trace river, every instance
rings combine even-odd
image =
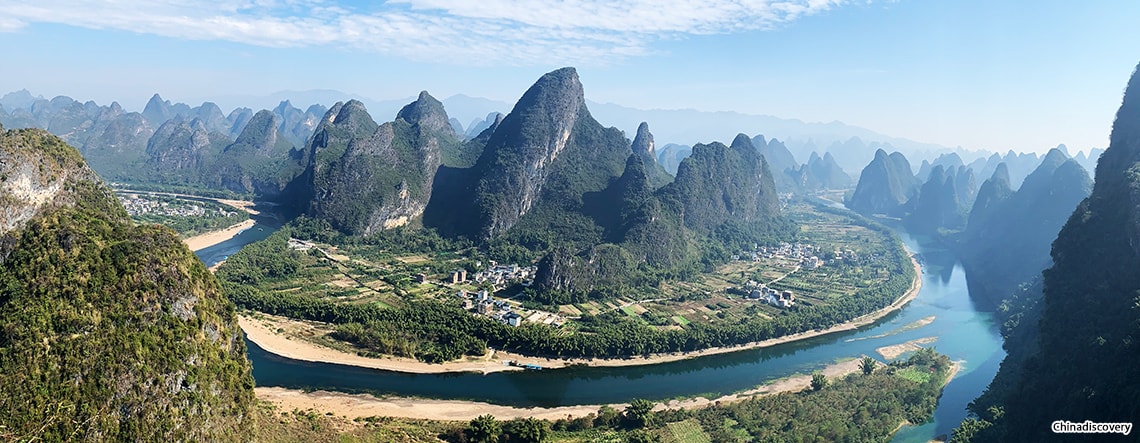
[[[410,374],[340,365],[298,361],[276,356],[247,341],[256,385],[448,399],[465,399],[520,407],[621,403],[637,398],[659,400],[703,394],[728,394],[798,373],[807,374],[840,360],[869,355],[881,360],[876,348],[927,337],[936,337],[933,347],[963,365],[959,373],[946,387],[931,422],[905,427],[895,435],[894,442],[925,442],[939,435],[948,434],[966,415],[966,405],[985,390],[1004,356],[1000,335],[990,313],[981,311],[970,298],[963,269],[950,251],[905,232],[898,232],[908,248],[918,254],[923,267],[923,286],[917,298],[900,310],[864,328],[772,347],[646,366],[575,368],[554,370],[503,372],[488,374]],[[266,237],[278,228],[273,220],[259,220],[258,224],[230,240],[196,252],[208,266],[223,259],[247,244]],[[899,330],[904,326],[933,315],[935,321],[915,329]]]

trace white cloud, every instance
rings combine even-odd
[[[241,0],[225,2],[202,0],[121,0],[117,1],[13,0],[0,3],[0,31],[13,31],[32,23],[56,23],[95,29],[111,29],[193,40],[221,40],[268,47],[294,47],[334,45],[418,60],[464,61],[475,64],[593,64],[650,53],[655,42],[702,34],[720,34],[774,28],[837,6],[846,0],[633,0],[618,2],[603,0],[393,0],[366,10],[321,0]]]
[[[13,18],[7,17],[0,17],[0,32],[13,32],[22,29],[26,27],[27,23]]]

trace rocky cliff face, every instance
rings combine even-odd
[[[506,232],[536,203],[551,171],[551,166],[569,144],[571,133],[583,115],[588,116],[584,103],[583,87],[574,68],[563,68],[544,75],[526,92],[492,135],[483,154],[476,166],[481,172],[474,204],[478,209],[479,236],[486,238]]]
[[[0,436],[23,436],[46,441],[202,441],[245,440],[250,438],[253,395],[250,368],[233,310],[215,279],[169,228],[134,225],[111,192],[84,163],[78,152],[44,131],[35,129],[0,133],[0,283],[0,393]]]
[[[441,104],[424,91],[418,99],[401,110],[395,121],[377,126],[361,103],[356,101],[335,105],[326,115],[317,129],[308,150],[308,168],[303,177],[312,196],[309,211],[311,215],[328,220],[336,228],[355,234],[367,234],[404,225],[422,214],[431,195],[435,173],[441,164],[441,146],[459,144]]]

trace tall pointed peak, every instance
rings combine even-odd
[[[990,180],[999,181],[1003,181],[1008,184],[1010,182],[1010,178],[1007,164],[1004,162],[999,163],[994,172],[990,178]]]
[[[745,134],[741,133],[736,135],[730,146],[732,149],[737,150],[741,152],[755,152],[755,148],[750,138]]]
[[[656,156],[655,145],[653,136],[649,129],[647,122],[641,122],[639,126],[635,137],[632,143],[632,149],[635,154],[642,154],[647,153],[655,158]]]
[[[280,102],[277,107],[273,111],[277,114],[283,116],[291,109],[295,109],[294,108],[289,100],[287,99]]]
[[[1140,64],[1133,73],[1129,81],[1122,99],[1122,103],[1116,115],[1111,134],[1109,151],[1113,154],[1108,158],[1134,160],[1136,155],[1140,150],[1140,112]]]
[[[1055,147],[1047,153],[1041,161],[1041,167],[1047,167],[1054,169],[1057,167],[1070,157],[1063,152]]]
[[[398,112],[397,119],[402,119],[413,125],[419,124],[421,128],[438,131],[451,127],[443,104],[432,96],[426,91],[421,91],[418,96],[417,100],[405,106]]]
[[[753,137],[752,141],[754,145],[757,149],[763,149],[767,147],[768,143],[763,134],[759,134]],[[772,139],[773,142],[777,140]]]
[[[338,103],[339,106],[335,114],[336,115],[334,123],[338,123],[359,117],[367,116],[370,121],[372,119],[365,106],[363,103],[354,99],[342,104]]]
[[[267,140],[276,140],[277,134],[277,117],[272,111],[266,110],[260,110],[250,118],[244,128],[235,141],[235,144],[246,144],[256,146],[268,146]]]
[[[171,112],[171,106],[168,101],[164,101],[158,93],[155,93],[147,103],[143,110],[142,115],[149,120],[152,124],[159,125],[165,121],[172,117]]]
[[[550,110],[558,114],[575,113],[584,105],[584,91],[576,70],[572,67],[565,67],[545,74],[536,81],[523,95],[516,104],[511,114],[517,114],[521,111],[536,107],[548,107],[552,106],[556,108]]]

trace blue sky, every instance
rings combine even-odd
[[[441,98],[460,93],[513,102],[540,74],[565,65],[577,66],[589,99],[639,108],[723,110],[824,122],[837,120],[894,136],[973,149],[1042,151],[1063,142],[1073,149],[1104,147],[1126,80],[1140,59],[1140,1],[972,1],[910,0],[886,1],[800,0],[625,0],[528,0],[343,2],[332,0],[122,0],[114,1],[0,0],[0,93],[25,88],[43,96],[65,95],[104,104],[116,99],[129,110],[139,110],[154,91],[174,101],[238,95],[263,95],[285,90],[335,89],[379,100],[409,97],[424,89]]]

